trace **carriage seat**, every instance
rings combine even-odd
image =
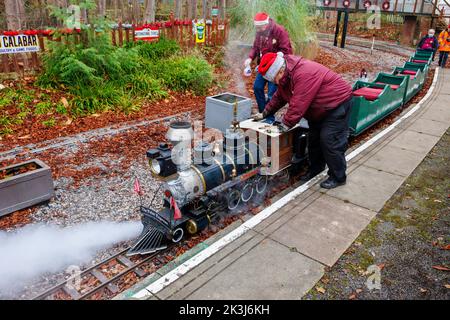
[[[399,85],[393,84],[389,84],[381,82],[375,82],[378,84],[386,84],[390,86],[392,90],[395,90],[399,88]]]
[[[406,75],[411,75],[415,76],[417,73],[417,71],[411,70],[404,70],[400,73]]]
[[[353,95],[356,96],[361,96],[370,101],[373,101],[377,99],[383,90],[384,89],[378,88],[363,87],[353,91]]]

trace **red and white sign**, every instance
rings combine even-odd
[[[158,41],[160,36],[160,33],[158,28],[139,28],[135,29],[135,37],[136,41],[147,41],[149,42]]]

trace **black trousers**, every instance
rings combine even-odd
[[[352,105],[352,98],[329,112],[323,120],[319,122],[313,122],[309,121],[309,136],[308,147],[310,170],[313,174],[320,173],[325,167],[325,163],[328,167],[328,175],[339,182],[346,181],[346,172],[347,166],[345,157],[345,153],[348,147],[349,125],[349,118]]]

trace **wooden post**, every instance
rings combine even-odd
[[[117,46],[116,39],[116,31],[113,27],[112,31],[111,36],[112,34],[112,42],[113,46]]]
[[[184,29],[184,25],[183,22],[180,26],[179,39],[179,43],[181,47],[184,47],[183,39]]]
[[[220,17],[217,17],[217,21],[216,34],[217,32],[216,40],[218,45],[221,45],[222,34],[222,30],[219,30],[219,25],[221,24],[221,20]]]
[[[214,44],[215,46],[219,45],[218,34],[218,29],[219,21],[218,17],[214,17],[213,20],[213,26],[214,40]]]
[[[36,52],[32,52],[31,54],[32,64],[32,68],[34,69],[38,69],[39,67],[39,61],[38,56]]]
[[[3,72],[8,73],[10,72],[9,65],[9,60],[8,56],[10,55],[6,54],[3,54],[1,55],[2,57],[2,66]]]
[[[120,21],[118,26],[119,42],[119,46],[122,47],[123,45],[123,31],[122,22]]]
[[[175,28],[174,24],[175,20],[173,10],[172,12],[171,10],[170,15],[171,29],[170,35],[171,39],[176,39],[175,36]]]
[[[135,38],[135,26],[136,28],[135,24],[132,24],[132,35],[133,43],[134,43],[136,39]]]
[[[204,26],[206,26],[206,28],[205,32],[207,33],[206,36],[205,43],[203,43],[207,46],[211,46],[212,34],[211,36],[212,26],[209,24]],[[205,20],[204,20],[205,22],[207,21]]]
[[[15,72],[19,73],[20,71],[19,65],[18,64],[17,57],[14,53],[12,56],[13,60],[14,72]]]
[[[39,33],[38,38],[40,49],[41,51],[45,51],[45,46],[44,37],[40,34]]]
[[[124,29],[125,33],[125,38],[127,43],[130,41],[129,36],[129,29]]]
[[[194,47],[196,46],[196,35],[191,32],[191,46]],[[197,19],[193,20],[195,21],[195,26],[197,22]]]

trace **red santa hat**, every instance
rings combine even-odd
[[[280,70],[285,64],[284,54],[281,52],[277,53],[268,53],[263,56],[261,60],[260,64],[258,68],[258,72],[267,80],[274,83],[274,80]]]
[[[257,26],[263,26],[269,24],[269,16],[267,13],[263,12],[260,12],[256,14],[254,20],[254,25]]]

